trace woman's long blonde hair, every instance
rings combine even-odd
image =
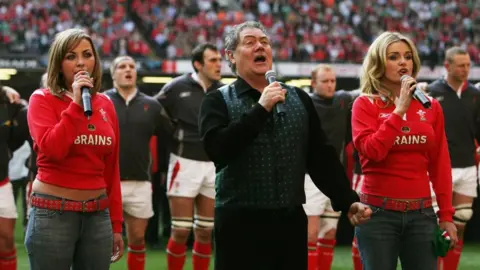
[[[84,31],[80,29],[68,29],[57,34],[49,50],[49,58],[47,70],[47,86],[53,95],[60,96],[64,89],[68,89],[68,87],[65,83],[65,79],[62,73],[62,62],[66,54],[82,40],[86,39],[90,42],[95,59],[95,64],[92,76],[94,79],[94,86],[91,90],[92,95],[94,93],[100,92],[102,84],[102,68],[98,52],[97,51],[90,36]]]
[[[370,46],[363,62],[360,75],[360,89],[362,94],[370,96],[383,96],[388,99],[387,103],[393,103],[394,97],[394,93],[386,89],[381,82],[381,80],[385,74],[385,68],[387,60],[387,49],[390,44],[400,41],[404,41],[411,49],[413,57],[413,64],[412,77],[416,77],[419,71],[421,64],[417,49],[412,41],[407,37],[397,32],[384,32],[376,38],[374,42]]]

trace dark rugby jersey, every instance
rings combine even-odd
[[[136,94],[128,102],[118,93],[116,89],[110,89],[104,93],[113,101],[118,119],[120,131],[120,180],[132,180],[147,181],[151,179],[151,166],[153,161],[150,150],[150,141],[152,136],[156,135],[161,143],[163,143],[170,131],[170,124],[166,114],[162,107],[155,99],[144,94],[137,90]],[[168,166],[166,157],[161,157],[159,168],[161,172],[166,172]]]
[[[475,147],[474,140],[480,141],[480,91],[471,84],[467,83],[461,91],[460,98],[456,91],[450,87],[444,78],[429,84],[427,89],[430,96],[436,99],[442,107],[444,113],[445,123],[445,128],[448,144],[452,168],[464,168],[476,165],[475,158]]]
[[[333,98],[329,99],[325,99],[314,93],[310,95],[314,104],[316,112],[320,119],[322,124],[322,127],[330,143],[335,147],[338,157],[342,159],[344,151],[344,147],[348,136],[347,136],[349,121],[349,113],[353,99],[351,94],[343,90],[335,91]]]
[[[26,121],[21,120],[26,117],[26,110],[25,106],[18,104],[11,104],[1,90],[0,93],[0,116],[0,185],[8,183],[8,164],[13,152],[21,146],[29,137],[28,127],[26,125]]]
[[[201,104],[207,93],[216,90],[224,84],[217,82],[213,83],[205,92],[201,85],[196,80],[192,78],[192,74],[188,73],[178,77],[164,86],[161,90],[155,97],[163,106],[170,118],[173,124],[173,139],[171,151],[175,154],[184,158],[202,161],[210,161],[205,151],[199,133],[198,118]]]

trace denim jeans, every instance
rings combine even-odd
[[[74,270],[106,270],[110,268],[110,262],[112,253],[113,239],[113,235],[108,208],[102,211],[85,213],[79,212],[58,211],[34,207],[32,207],[29,216],[25,244],[29,258],[31,270],[68,270],[72,268]],[[35,194],[34,196],[45,198],[62,199],[52,196]]]
[[[386,210],[374,206],[370,206],[373,212],[371,219],[364,223],[355,227],[355,235],[357,238],[360,254],[364,270],[395,270],[399,257],[403,269],[410,270],[437,270],[437,257],[434,252],[433,244],[435,231],[437,224],[437,218],[433,208],[427,208],[415,211],[401,212]]]

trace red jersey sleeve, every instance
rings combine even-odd
[[[62,160],[68,155],[70,147],[73,145],[77,135],[77,127],[75,123],[83,117],[83,109],[77,103],[73,102],[61,113],[59,122],[55,109],[55,105],[50,102],[47,95],[52,95],[45,90],[37,90],[30,96],[29,107],[27,114],[28,124],[30,132],[34,142],[42,153],[49,158],[56,160]]]
[[[403,120],[398,114],[391,113],[382,124],[378,126],[378,108],[376,108],[375,100],[371,101],[369,97],[364,96],[356,99],[353,105],[352,112],[352,132],[353,142],[355,147],[359,153],[368,159],[377,162],[383,161],[394,143],[397,135],[401,128]]]
[[[108,109],[109,119],[111,120],[113,129],[114,129],[115,139],[114,151],[106,158],[105,173],[105,180],[107,188],[107,194],[109,198],[110,204],[110,208],[109,206],[112,228],[114,233],[121,233],[122,231],[123,213],[121,195],[120,179],[119,160],[119,145],[120,138],[118,122],[115,110],[110,100],[107,100],[108,105]]]
[[[442,109],[438,102],[433,98],[432,103],[436,111],[436,115],[434,128],[436,140],[436,147],[430,150],[429,175],[439,208],[438,214],[440,222],[445,221],[453,221],[454,208],[452,206],[452,178],[449,153],[448,150],[448,146],[445,133],[444,121],[444,117]]]

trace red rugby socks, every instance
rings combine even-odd
[[[168,270],[182,270],[185,263],[186,255],[186,245],[184,244],[176,243],[171,237],[167,245],[167,260]]]
[[[127,262],[128,270],[144,270],[145,266],[145,255],[146,257],[145,251],[146,253],[145,245],[128,245],[128,251]]]

